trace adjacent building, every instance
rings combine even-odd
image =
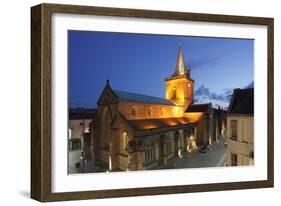
[[[69,113],[68,132],[68,147],[69,151],[78,150],[80,150],[84,152],[85,158],[90,159],[92,158],[93,144],[92,139],[90,133],[91,124],[97,113],[97,109],[74,108],[73,108],[69,109]]]
[[[190,152],[197,149],[197,145],[204,145],[211,144],[219,135],[222,130],[222,123],[218,123],[214,125],[214,121],[222,121],[223,118],[217,118],[212,107],[211,103],[205,104],[194,104],[194,87],[195,81],[191,78],[190,69],[185,65],[182,48],[180,47],[178,52],[176,65],[174,71],[171,76],[165,79],[166,91],[166,98],[161,98],[157,97],[117,90],[111,87],[108,79],[97,103],[98,107],[97,112],[92,123],[91,132],[93,143],[93,157],[95,161],[105,162],[108,166],[107,170],[138,170],[149,169],[160,164],[167,164],[168,160],[174,156],[181,157],[184,152]],[[214,130],[220,131],[214,134]]]
[[[213,122],[213,141],[218,141],[226,136],[226,132],[227,116],[227,111],[222,109],[221,109],[220,105],[217,109],[215,108],[213,108],[214,121]]]
[[[248,89],[235,89],[232,96],[228,110],[227,121],[227,134],[228,138],[227,143],[227,162],[228,166],[232,166],[253,165],[254,163],[254,88]]]

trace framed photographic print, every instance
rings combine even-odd
[[[42,202],[114,197],[243,189],[273,187],[274,178],[273,149],[273,19],[268,18],[144,10],[49,4],[41,4],[31,8],[31,71],[32,75],[31,90],[32,94],[31,163],[31,197]]]

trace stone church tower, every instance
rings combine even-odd
[[[190,74],[190,68],[187,68],[184,62],[183,53],[182,49],[180,46],[178,52],[177,60],[174,72],[171,77],[169,77],[165,79],[166,89],[166,99],[170,100],[177,104],[177,105],[182,106],[186,108],[192,103],[193,103],[194,93],[194,80],[191,79]]]

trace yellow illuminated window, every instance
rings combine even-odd
[[[128,143],[128,133],[127,132],[123,132],[122,135],[122,147],[124,151],[127,147]]]

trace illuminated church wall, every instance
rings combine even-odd
[[[185,108],[180,106],[173,106],[154,104],[149,104],[133,102],[120,102],[118,105],[118,109],[126,119],[130,120],[139,119],[154,119],[163,118],[180,117],[182,116]]]

